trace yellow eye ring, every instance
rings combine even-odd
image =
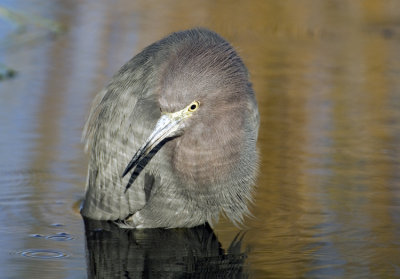
[[[188,108],[189,113],[190,112],[193,112],[197,110],[199,108],[200,104],[201,103],[197,101],[193,101],[195,102],[192,102]]]

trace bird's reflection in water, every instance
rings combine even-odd
[[[234,239],[226,251],[221,246],[211,227],[207,224],[193,228],[177,229],[148,229],[142,230],[122,229],[110,222],[85,219],[87,250],[88,278],[95,278],[247,278],[248,274],[245,265],[246,253],[241,251],[241,242],[244,235],[239,233]]]

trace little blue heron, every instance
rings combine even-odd
[[[207,29],[197,28],[174,33],[150,45],[124,65],[101,92],[95,97],[83,134],[86,144],[85,149],[90,155],[85,199],[81,212],[83,216],[93,219],[115,221],[119,226],[129,228],[156,228],[192,227],[205,223],[217,222],[221,210],[235,224],[242,223],[244,215],[249,214],[248,205],[251,200],[257,169],[258,154],[256,147],[259,123],[259,115],[257,105],[246,67],[231,45],[219,35]]]

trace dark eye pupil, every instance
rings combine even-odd
[[[194,104],[192,105],[191,105],[190,109],[193,110],[195,110],[197,106]]]

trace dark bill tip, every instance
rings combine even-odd
[[[138,162],[138,160],[140,156],[136,156],[136,154],[131,160],[125,169],[121,177],[125,177],[127,173],[133,169]]]

